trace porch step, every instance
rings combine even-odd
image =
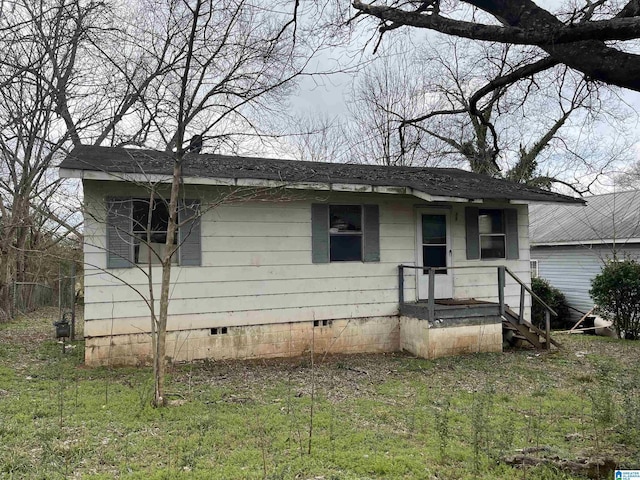
[[[517,314],[511,309],[507,308],[503,317],[503,336],[510,344],[514,344],[516,340],[524,340],[538,349],[547,349],[546,338],[546,333],[529,322],[525,320],[520,321]],[[557,348],[561,348],[561,344],[550,337],[550,343]]]

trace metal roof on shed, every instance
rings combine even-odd
[[[586,206],[568,205],[534,205],[530,207],[530,237],[532,245],[600,243],[609,243],[613,240],[617,241],[640,241],[640,190],[633,190],[594,196],[583,198],[587,202]]]
[[[188,154],[183,161],[183,175],[186,184],[190,179],[205,178],[250,179],[284,182],[310,182],[399,187],[410,188],[433,196],[450,197],[473,200],[508,200],[581,204],[582,200],[532,187],[458,169],[448,168],[424,168],[314,162],[208,154]],[[60,169],[103,172],[119,174],[171,175],[173,164],[171,154],[159,151],[93,146],[81,146],[74,149],[60,165]]]

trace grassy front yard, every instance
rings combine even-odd
[[[263,362],[207,362],[171,367],[168,387],[173,405],[158,410],[151,407],[150,369],[144,368],[87,369],[82,364],[82,342],[62,356],[61,346],[52,339],[55,309],[0,325],[0,478],[29,478],[252,479],[400,479],[579,479],[564,462],[610,458],[620,468],[640,468],[640,343],[576,335],[556,337],[566,345],[564,351],[548,354],[525,350],[427,361],[401,354],[316,357],[313,369],[310,357]],[[515,468],[503,461],[523,453],[529,458],[547,459],[546,465]]]

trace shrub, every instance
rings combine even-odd
[[[640,264],[636,261],[631,259],[619,260],[614,259],[606,263],[600,274],[592,280],[590,294],[598,306],[602,316],[612,321],[617,330],[620,337],[628,339],[640,339]]]
[[[547,280],[540,278],[532,278],[531,284],[533,292],[537,295],[559,315],[556,317],[551,316],[551,327],[555,329],[564,328],[569,320],[569,308],[564,294],[559,290],[551,285]],[[532,300],[532,316],[533,324],[545,329],[545,309],[537,300]]]

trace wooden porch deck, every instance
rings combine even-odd
[[[499,303],[490,302],[473,299],[438,299],[434,301],[433,314],[431,314],[428,301],[412,302],[401,304],[400,311],[401,315],[429,321],[430,328],[443,328],[467,325],[477,325],[502,323],[504,341],[513,346],[520,340],[527,342],[539,349],[547,349],[547,333],[523,319],[506,305],[505,312],[501,315]],[[549,344],[560,349],[561,345],[549,336]]]
[[[433,311],[433,315],[430,314],[430,309],[428,301],[424,301],[401,303],[399,314],[433,322],[433,326],[475,325],[489,323],[499,323],[501,320],[500,311],[500,307],[498,303],[489,302],[472,299],[439,299],[434,301]]]
[[[552,344],[560,349],[560,344],[550,337],[550,315],[558,316],[555,312],[512,272],[504,266],[497,266],[497,303],[478,300],[472,298],[466,299],[451,298],[447,299],[436,299],[434,294],[435,272],[440,268],[455,269],[472,268],[468,266],[452,267],[421,267],[409,265],[398,265],[399,309],[400,315],[428,321],[430,328],[502,323],[504,339],[513,345],[512,340],[525,340],[537,348],[549,350]],[[404,302],[404,269],[426,270],[429,276],[429,284],[428,299],[411,302]],[[533,301],[539,302],[545,309],[546,328],[543,330],[533,325],[524,318],[525,302],[525,292],[529,293]],[[519,314],[512,310],[505,302],[505,282],[507,274],[520,285]]]

